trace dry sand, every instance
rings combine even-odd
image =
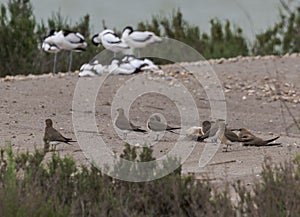
[[[221,146],[206,168],[204,172],[209,174],[210,178],[221,181],[241,179],[251,183],[255,177],[259,177],[264,159],[268,158],[277,163],[293,158],[300,150],[300,137],[291,117],[278,98],[278,90],[292,113],[299,122],[300,116],[300,55],[294,54],[289,56],[277,57],[272,56],[260,57],[235,58],[227,60],[216,60],[210,61],[211,65],[221,82],[225,95],[227,110],[227,122],[230,128],[246,127],[262,138],[271,138],[277,135],[282,136],[277,140],[283,144],[278,147],[244,147],[239,144],[231,146],[229,152],[224,152]],[[28,150],[43,149],[44,119],[49,118],[53,119],[55,128],[60,130],[65,136],[75,138],[72,122],[72,105],[75,87],[79,80],[88,82],[95,78],[79,78],[75,72],[72,76],[62,75],[51,76],[50,75],[8,78],[0,80],[1,105],[0,120],[0,147],[10,143],[14,150],[21,152]],[[124,142],[122,134],[118,134],[115,130],[112,123],[116,112],[112,108],[114,98],[119,88],[137,75],[123,76],[119,75],[97,78],[102,84],[95,103],[95,111],[81,111],[83,115],[91,112],[96,117],[96,121],[100,135],[111,150],[118,153],[122,151]],[[202,86],[195,78],[191,72],[186,72],[182,66],[188,66],[184,64],[180,64],[163,66],[161,72],[146,72],[139,75],[147,81],[155,82],[176,87],[176,81],[184,85],[195,101],[201,121],[210,118],[210,104]],[[129,115],[131,121],[145,128],[147,119],[154,113],[162,113],[170,125],[181,125],[179,113],[173,101],[158,93],[148,93],[134,100],[130,108]],[[198,167],[198,162],[204,147],[206,143],[197,143],[192,153],[184,163],[183,168],[183,173],[194,173],[197,177],[201,175],[203,170]],[[159,157],[171,150],[178,138],[176,134],[167,133],[161,140],[154,145],[154,156]],[[64,144],[59,145],[58,149],[61,155],[71,155],[79,163],[86,163],[86,159],[79,145],[76,143],[72,146]],[[191,63],[204,73],[207,67],[203,62]],[[154,138],[145,136],[144,142],[150,143]],[[183,140],[179,142],[182,148],[189,144]],[[128,134],[129,138],[134,139],[135,134]],[[201,83],[205,84],[206,77],[204,75]],[[289,136],[285,135],[288,126]]]

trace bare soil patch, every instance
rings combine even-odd
[[[211,65],[221,81],[225,94],[227,109],[227,120],[229,127],[234,128],[246,127],[259,136],[265,138],[271,138],[277,135],[282,136],[277,141],[283,144],[279,147],[244,147],[238,144],[231,147],[229,152],[223,152],[221,146],[218,151],[204,171],[213,179],[220,181],[242,179],[250,183],[254,177],[258,176],[265,158],[271,158],[275,164],[289,159],[300,152],[300,137],[291,117],[279,101],[276,93],[278,84],[281,91],[280,95],[284,98],[288,107],[298,121],[300,117],[300,57],[295,55],[280,57],[250,57],[211,61]],[[65,136],[75,138],[72,123],[72,105],[74,90],[79,79],[94,79],[92,78],[79,78],[75,73],[70,76],[41,76],[22,79],[17,78],[9,79],[1,79],[0,84],[1,101],[0,120],[0,146],[10,143],[15,151],[22,152],[28,150],[43,149],[44,122],[49,117],[54,121],[54,127],[62,132]],[[122,151],[124,142],[113,127],[113,119],[116,111],[111,111],[111,105],[115,95],[120,87],[129,79],[134,79],[135,75],[125,76],[118,75],[106,78],[97,96],[95,116],[100,135],[112,150],[118,153]],[[203,88],[191,73],[186,72],[183,67],[187,63],[163,66],[161,73],[149,72],[141,74],[147,79],[156,82],[164,82],[169,85],[176,85],[175,79],[184,85],[192,95],[196,103],[201,121],[210,118],[210,104]],[[129,113],[131,121],[145,128],[148,119],[152,113],[162,113],[170,125],[181,125],[179,114],[171,100],[161,94],[149,93],[138,98],[132,103]],[[197,177],[204,173],[198,166],[198,162],[205,143],[198,143],[192,153],[183,165],[183,173],[194,173]],[[179,135],[168,133],[153,147],[155,157],[161,157],[173,147]],[[86,163],[86,159],[78,144],[71,146],[62,143],[58,148],[61,155],[71,155],[79,163]],[[203,63],[191,63],[202,69]],[[183,139],[181,143],[183,149],[186,144]],[[285,116],[285,124],[282,116],[282,110]],[[286,135],[286,127],[288,127],[289,136]],[[132,139],[135,135],[128,134]]]

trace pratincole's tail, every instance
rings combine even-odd
[[[64,142],[71,145],[69,142],[78,142],[76,141],[71,139],[73,138],[65,138],[65,141]]]
[[[143,129],[137,128],[139,129],[134,129],[135,132],[139,132],[146,133],[147,131]]]
[[[272,139],[267,140],[265,141],[266,143],[267,144],[272,142],[278,139],[279,138],[281,137],[279,136],[276,137]]]

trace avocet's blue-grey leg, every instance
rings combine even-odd
[[[69,75],[71,73],[72,59],[72,49],[70,52],[70,60],[69,64],[68,73]]]
[[[142,57],[140,55],[140,48],[137,48],[138,56],[138,58]]]
[[[57,57],[57,53],[54,54],[54,58],[53,71],[53,75],[55,75],[56,71],[56,67]]]

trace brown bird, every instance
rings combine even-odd
[[[53,123],[51,119],[46,119],[46,124],[44,137],[43,139],[45,144],[44,148],[46,152],[48,150],[50,145],[52,146],[52,150],[54,146],[54,150],[56,149],[56,145],[62,142],[64,143],[71,144],[68,142],[75,142],[77,141],[73,141],[71,138],[67,138],[61,135],[57,130],[53,128]]]
[[[214,122],[204,121],[202,124],[202,129],[204,133],[205,134],[201,137],[199,137],[198,136],[197,141],[202,141],[210,137],[212,141],[212,142],[216,142],[219,138],[221,140],[223,133],[224,135],[225,125],[225,121],[222,119],[217,119],[215,123]],[[211,124],[214,123],[213,125]]]
[[[228,150],[228,146],[231,145],[227,142],[229,141],[230,142],[247,142],[251,139],[247,138],[241,138],[235,133],[230,129],[229,129],[225,126],[224,134],[223,134],[221,138],[221,142],[226,145],[226,151]]]
[[[200,137],[197,138],[197,141],[203,141],[203,140],[208,138],[211,137],[215,136],[219,128],[219,121],[217,120],[214,125],[211,124],[215,122],[205,121],[202,123],[202,130],[204,135]]]
[[[157,115],[153,115],[149,120],[147,124],[147,127],[151,130],[155,132],[156,132],[156,140],[158,140],[159,134],[159,132],[166,131],[177,134],[176,132],[173,132],[173,130],[181,129],[181,127],[172,127],[168,125],[165,123],[161,122],[161,120],[159,116]]]
[[[197,140],[198,141],[202,141],[207,138],[209,137],[210,130],[212,125],[211,122],[206,120],[207,121],[203,121],[202,124],[202,129],[203,135],[198,137]]]
[[[282,143],[276,143],[268,144],[278,139],[281,136],[278,136],[274,138],[268,140],[264,140],[256,136],[246,129],[244,128],[242,128],[238,130],[239,132],[239,139],[244,140],[243,143],[244,146],[270,146],[279,145]]]
[[[124,133],[124,139],[126,139],[128,132],[132,131],[139,132],[143,132],[143,133],[147,132],[146,130],[142,129],[138,126],[135,125],[128,120],[124,113],[124,109],[123,108],[119,108],[117,109],[118,115],[115,121],[115,126],[119,129]]]
[[[208,132],[211,128],[211,122],[206,120],[206,122],[205,120],[202,124],[202,130],[204,134]]]

